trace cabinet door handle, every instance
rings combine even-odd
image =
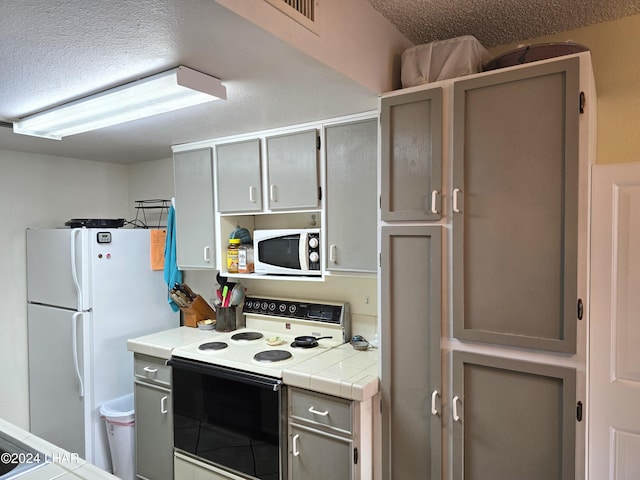
[[[162,414],[166,414],[168,413],[167,404],[168,396],[163,396],[161,399],[160,406],[160,410]]]
[[[143,368],[143,372],[144,371],[149,374],[155,374],[159,371],[158,370],[157,368],[151,368],[147,366]]]
[[[308,410],[310,413],[321,416],[327,416],[329,412],[326,410],[322,412],[317,410],[316,411],[312,405]]]
[[[435,390],[432,392],[431,399],[431,414],[435,416],[436,415],[438,415],[438,411],[436,405],[437,400],[438,396],[438,392],[439,391]]]
[[[459,209],[458,198],[458,197],[460,193],[460,189],[456,188],[453,191],[453,212],[455,213],[459,213],[462,211]]]
[[[300,453],[298,449],[298,444],[299,434],[295,434],[293,437],[292,444],[292,453],[294,457],[300,456],[299,455]]]
[[[452,402],[452,415],[453,419],[456,423],[460,421],[460,417],[458,414],[458,409],[459,395],[458,397],[457,395],[453,397]]]
[[[256,189],[254,186],[250,186],[249,189],[249,199],[250,203],[256,203],[255,193]]]
[[[205,246],[203,250],[203,258],[205,262],[210,262],[210,246]]]
[[[269,191],[270,199],[272,202],[276,202],[276,185],[272,184],[271,183]]]
[[[330,247],[329,254],[329,258],[330,262],[335,264],[336,262],[336,252],[337,248],[335,244],[331,244]]]
[[[433,214],[438,214],[437,205],[436,203],[439,192],[437,190],[433,190],[431,193],[431,205],[430,212]]]

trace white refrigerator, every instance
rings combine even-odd
[[[151,270],[150,251],[150,231],[143,229],[27,229],[27,249],[29,381],[30,431],[104,469],[111,470],[106,429],[99,410],[104,402],[133,392],[133,356],[127,349],[127,339],[179,326],[179,315],[173,312],[167,301],[167,286],[164,282],[162,270]]]

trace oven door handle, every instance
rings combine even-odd
[[[280,391],[283,382],[279,379],[243,371],[235,370],[220,366],[176,357],[171,357],[166,363],[173,368],[186,370],[214,377],[218,377],[252,385],[258,384],[259,386],[269,388],[275,391]]]

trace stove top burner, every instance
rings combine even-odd
[[[290,352],[283,350],[265,350],[267,351],[262,351],[254,355],[254,360],[265,363],[271,363],[286,360],[293,356]]]
[[[213,350],[215,351],[224,349],[228,347],[228,343],[217,341],[213,341],[215,342],[209,342],[199,345],[198,348],[200,350]]]
[[[317,341],[306,344],[300,344],[295,341],[293,341],[290,346],[293,348],[308,349],[317,347],[319,344]]]
[[[233,335],[232,335],[231,339],[234,340],[243,340],[248,341],[257,340],[263,338],[263,334],[258,332],[241,332]]]

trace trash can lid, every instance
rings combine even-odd
[[[129,394],[124,396],[113,399],[104,403],[100,408],[100,414],[107,418],[120,419],[134,415],[134,394]]]

